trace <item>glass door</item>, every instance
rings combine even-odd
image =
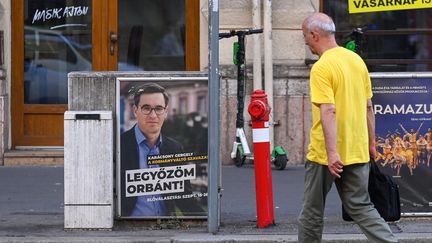
[[[92,70],[92,17],[93,7],[92,0],[13,0],[12,5],[12,91],[11,95],[12,119],[12,146],[63,146],[63,115],[67,108],[68,97],[67,86],[67,72]]]
[[[91,0],[69,1],[60,1],[56,0],[46,1],[38,1],[24,0],[24,7],[24,105],[37,104],[67,104],[67,73],[74,71],[87,71],[92,70],[92,24],[91,19],[92,5]]]
[[[193,0],[123,0],[118,2],[118,31],[119,35],[118,52],[118,70],[125,71],[137,71],[141,70],[150,71],[174,71],[195,70],[199,69],[198,21],[199,5],[199,1]]]
[[[146,70],[150,71],[177,70],[185,70],[185,0],[161,0],[157,1],[147,0],[124,0],[119,2],[119,60],[118,69],[127,71],[130,70]]]
[[[119,71],[154,71],[199,70],[199,0],[44,0],[11,0],[12,10],[12,74],[11,91],[12,147],[25,146],[63,146],[63,114],[67,110],[68,94],[67,73],[74,71]]]

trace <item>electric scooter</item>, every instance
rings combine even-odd
[[[238,40],[233,46],[233,61],[237,68],[237,104],[236,127],[236,138],[233,144],[233,148],[231,153],[231,157],[237,167],[242,167],[246,160],[246,158],[253,159],[244,131],[244,116],[243,118],[244,106],[246,73],[245,56],[245,39],[246,35],[263,33],[263,29],[249,29],[251,30],[238,31],[232,30],[228,33],[219,33],[219,39],[228,38],[237,36]],[[286,167],[288,159],[286,151],[280,146],[274,148],[271,154],[271,159],[277,169],[282,170]]]
[[[349,41],[345,44],[345,48],[357,53],[357,54],[361,55],[362,47],[362,43],[364,31],[367,29],[365,28],[354,28],[352,32],[348,34]]]

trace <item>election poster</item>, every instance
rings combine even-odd
[[[399,186],[402,213],[412,214],[432,213],[432,166],[431,156],[432,152],[432,74],[420,74],[416,75],[410,74],[394,74],[388,75],[375,73],[371,74],[373,90],[373,99],[376,122],[376,143],[378,155],[375,160],[386,174],[391,175]]]
[[[117,211],[118,217],[127,218],[207,218],[207,171],[208,165],[207,146],[208,82],[207,75],[199,73],[195,75],[180,73],[158,74],[151,73],[150,76],[117,79],[117,189],[118,204]]]

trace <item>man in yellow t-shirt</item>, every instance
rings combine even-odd
[[[387,223],[383,220],[371,202],[368,191],[369,162],[370,157],[374,158],[376,154],[375,139],[375,123],[371,99],[372,95],[371,82],[366,65],[358,55],[337,45],[334,35],[335,31],[335,25],[330,17],[322,13],[315,13],[305,19],[302,26],[305,42],[313,53],[321,57],[311,69],[310,80],[310,86],[313,122],[310,134],[310,141],[305,168],[305,188],[303,206],[299,219],[298,242],[321,242],[323,223],[323,218],[326,196],[335,182],[345,210],[361,228],[363,232],[371,242],[397,242]]]

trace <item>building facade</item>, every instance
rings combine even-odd
[[[208,68],[208,0],[59,0],[0,0],[0,30],[3,34],[1,54],[0,97],[0,150],[1,164],[15,163],[7,156],[16,151],[55,149],[61,151],[63,144],[63,115],[68,106],[67,72],[78,71],[204,71]],[[264,88],[273,93],[272,112],[274,145],[280,145],[289,152],[289,164],[302,164],[305,159],[311,123],[311,117],[308,80],[310,65],[318,58],[312,55],[304,43],[301,27],[302,20],[312,12],[323,11],[330,14],[342,29],[336,33],[341,43],[353,27],[362,27],[367,25],[370,30],[368,46],[364,53],[370,69],[374,71],[431,71],[431,56],[430,39],[432,27],[430,9],[393,11],[382,14],[348,14],[348,0],[321,1],[285,0],[220,0],[219,4],[220,32],[226,32],[232,29],[271,28],[270,35],[247,36],[246,51],[247,79],[246,90],[246,106],[253,88]],[[230,155],[235,137],[236,98],[237,82],[236,66],[232,62],[232,47],[234,38],[220,40],[221,104],[221,159],[223,164],[233,164]],[[175,101],[179,112],[187,115],[187,104],[196,103],[204,107],[208,102],[207,94],[201,91],[200,95],[177,94]],[[250,138],[249,115],[245,113],[245,134]],[[384,36],[393,39],[388,44],[379,42]],[[260,73],[253,67],[262,66]],[[270,53],[270,59],[265,57]]]

